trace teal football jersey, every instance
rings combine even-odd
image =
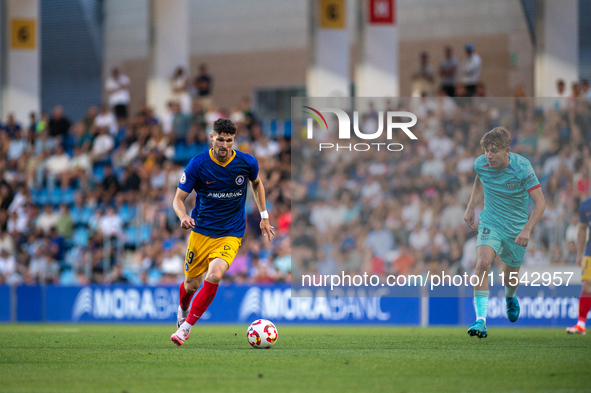
[[[516,237],[522,230],[528,220],[527,208],[529,203],[529,192],[541,187],[538,179],[530,162],[524,157],[514,153],[509,153],[510,164],[503,170],[498,170],[490,167],[484,154],[477,158],[474,164],[475,171],[483,185],[484,195],[484,208],[479,217],[479,224],[484,226],[488,225],[494,228],[504,231],[506,235]]]

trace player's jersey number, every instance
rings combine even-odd
[[[188,250],[186,254],[185,263],[185,271],[188,271],[189,269],[189,265],[191,265],[193,261],[194,256],[194,252]]]

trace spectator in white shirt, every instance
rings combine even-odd
[[[9,254],[13,254],[15,250],[13,238],[9,235],[9,233],[4,231],[0,231],[0,249],[7,249]]]
[[[109,206],[106,210],[106,214],[100,218],[99,227],[104,236],[111,237],[121,237],[123,233],[123,223],[120,217],[115,214],[114,208]]]
[[[108,97],[109,104],[118,120],[125,120],[128,116],[128,107],[130,100],[130,95],[129,91],[130,79],[125,75],[121,74],[118,67],[112,67],[111,76],[107,79],[105,87]]]
[[[51,205],[48,204],[44,206],[43,212],[39,216],[36,221],[36,227],[42,230],[44,234],[48,234],[50,229],[56,225],[60,217],[57,213],[53,211]]]
[[[461,81],[466,91],[466,96],[470,97],[474,96],[481,71],[482,63],[480,56],[475,52],[474,45],[469,42],[466,46],[466,58],[463,63],[460,71],[461,75]]]
[[[48,190],[51,192],[55,188],[55,184],[58,177],[63,173],[69,170],[70,166],[70,158],[61,145],[58,145],[56,149],[55,148],[55,153],[48,158],[45,163],[45,169],[47,173],[48,186]],[[67,188],[67,185],[64,185],[64,188]]]
[[[94,162],[99,161],[109,155],[114,147],[114,141],[113,136],[109,134],[108,130],[105,128],[99,128],[98,135],[93,142],[91,153],[91,157]]]
[[[9,254],[8,249],[0,249],[0,283],[3,283],[7,281],[11,275],[15,272],[16,268],[16,261],[14,255]]]
[[[101,128],[107,128],[111,135],[115,136],[118,131],[117,120],[115,116],[109,109],[107,105],[103,105],[99,114],[95,117],[94,122],[94,126]]]

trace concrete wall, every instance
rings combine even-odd
[[[113,0],[105,0],[104,5],[104,29],[105,33],[104,42],[104,60],[103,81],[107,77],[111,68],[115,65],[120,66],[123,73],[131,77],[130,91],[131,101],[130,105],[132,113],[139,108],[140,104],[146,101],[146,90],[149,67],[149,42],[150,0],[127,0],[123,1]],[[103,94],[104,101],[107,95]]]
[[[214,100],[226,109],[236,103],[243,94],[250,94],[256,87],[271,86],[305,86],[308,63],[307,42],[307,0],[245,0],[238,2],[231,0],[195,0],[190,3],[190,46],[191,60],[190,71],[193,76],[200,62],[208,63],[214,82]],[[400,43],[400,95],[410,95],[410,75],[418,63],[418,53],[422,50],[430,51],[433,66],[443,57],[443,45],[450,44],[455,48],[456,56],[461,60],[463,56],[463,44],[473,42],[484,63],[482,79],[487,85],[491,95],[508,96],[517,84],[523,83],[527,93],[533,93],[533,50],[519,0],[414,0],[397,0]],[[106,30],[106,66],[118,62],[132,78],[132,109],[137,107],[145,98],[145,85],[149,69],[148,54],[148,36],[149,0],[105,0]],[[350,5],[348,9],[347,25],[354,43],[356,14]],[[510,65],[510,52],[517,53],[517,65]],[[355,55],[355,45],[351,49]]]

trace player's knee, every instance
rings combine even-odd
[[[186,292],[191,293],[196,292],[199,287],[199,280],[195,278],[191,278],[193,279],[186,278],[184,283]]]
[[[490,270],[492,263],[492,261],[484,259],[478,259],[477,262],[476,268],[477,272],[488,271]]]
[[[210,283],[217,284],[221,281],[223,274],[222,272],[215,271],[211,271],[207,273],[206,280],[210,282]]]

